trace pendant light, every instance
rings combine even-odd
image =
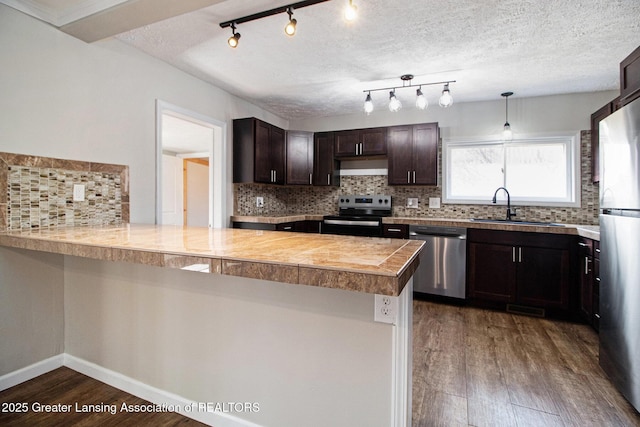
[[[452,105],[453,103],[453,98],[451,95],[449,88],[449,83],[446,83],[439,99],[439,105],[444,108],[446,108]]]
[[[391,90],[389,96],[389,103],[388,107],[391,112],[395,112],[399,111],[402,106],[400,100],[396,97],[395,92],[395,90]]]
[[[505,92],[501,94],[505,99],[505,123],[503,129],[502,139],[505,141],[511,141],[513,138],[513,133],[511,129],[510,125],[508,121],[508,97],[514,94],[512,93],[514,92]]]

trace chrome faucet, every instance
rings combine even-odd
[[[492,201],[492,203],[496,204],[497,202],[497,194],[500,190],[504,190],[504,191],[507,195],[507,206],[506,219],[507,221],[511,221],[513,216],[517,216],[515,210],[512,210],[510,202],[510,195],[508,191],[505,187],[499,187],[495,192]]]

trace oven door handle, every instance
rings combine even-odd
[[[327,219],[323,220],[325,224],[332,225],[358,226],[378,226],[380,225],[379,221],[362,221],[342,220]]]

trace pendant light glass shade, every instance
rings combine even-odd
[[[345,9],[344,16],[346,21],[353,21],[356,19],[357,15],[357,8],[352,2],[352,0],[349,0],[349,2]]]
[[[504,141],[511,141],[513,138],[513,133],[511,130],[510,125],[507,121],[504,125],[502,137]]]
[[[400,110],[402,106],[401,103],[395,94],[395,90],[390,92],[389,101],[389,110],[392,112],[396,112]]]
[[[367,115],[371,114],[372,111],[373,113],[374,107],[370,93],[369,93],[366,98],[364,105],[364,110]]]
[[[423,110],[427,108],[428,106],[428,101],[427,99],[422,92],[420,88],[418,88],[416,94],[416,107],[419,109]]]
[[[446,108],[452,105],[453,103],[453,98],[451,95],[449,88],[449,84],[447,83],[446,83],[443,90],[440,98],[439,99],[439,105],[442,107]]]

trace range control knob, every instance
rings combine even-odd
[[[341,198],[340,201],[342,203],[344,203],[344,198]]]

